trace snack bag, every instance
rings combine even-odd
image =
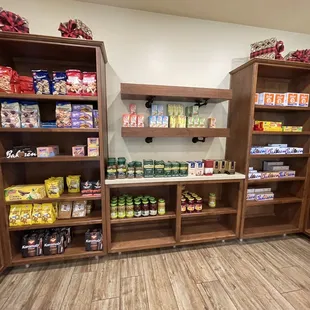
[[[33,78],[34,89],[36,94],[51,94],[51,84],[48,72],[47,70],[32,70]]]
[[[31,225],[32,223],[32,204],[24,204],[26,205],[21,205],[20,217],[21,225]]]
[[[39,106],[37,102],[21,102],[21,127],[24,128],[39,128],[40,126],[40,115]]]
[[[3,128],[19,128],[21,127],[20,116],[20,107],[19,103],[15,100],[2,100],[1,103],[1,124]]]
[[[41,224],[43,223],[42,218],[42,208],[41,204],[35,204],[33,205],[32,214],[32,224]]]
[[[70,102],[56,102],[56,124],[58,128],[71,128],[72,126],[72,122],[71,115],[72,107]]]
[[[83,93],[81,93],[85,96],[97,96],[97,87],[96,72],[83,72]]]
[[[32,94],[36,93],[34,91],[33,79],[32,77],[24,76],[19,76],[20,93],[23,94]]]
[[[71,218],[72,208],[72,202],[60,202],[58,208],[58,218],[61,219],[67,219]]]
[[[16,87],[17,82],[18,84],[19,77],[16,71],[9,67],[1,66],[0,67],[0,92],[10,93],[14,93],[19,92],[15,89]]]
[[[20,226],[21,224],[20,218],[21,206],[19,205],[11,205],[10,207],[9,222],[9,226]]]
[[[43,203],[42,206],[42,222],[45,223],[54,223],[56,219],[56,217],[53,205],[51,204],[53,203]]]
[[[60,195],[61,191],[59,182],[60,181],[54,178],[50,178],[50,179],[45,180],[45,185],[47,196],[50,198],[59,198],[61,194]]]
[[[80,70],[72,70],[72,69],[66,71],[67,77],[67,84],[66,82],[67,90],[67,94],[70,95],[81,95],[82,93],[83,88],[82,79],[82,74]]]
[[[59,72],[53,71],[52,90],[52,94],[55,95],[66,95],[67,93],[66,80],[67,82],[67,76],[65,72]]]
[[[66,181],[68,189],[68,193],[79,193],[80,191],[80,175],[70,175],[66,177]]]
[[[78,217],[82,217],[86,216],[86,209],[87,201],[75,201],[74,203],[73,201],[72,218]]]

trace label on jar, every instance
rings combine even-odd
[[[193,212],[194,210],[194,205],[193,204],[189,204],[187,205],[187,209],[189,212]]]
[[[153,216],[157,215],[157,209],[150,209],[150,215]]]
[[[125,211],[118,211],[118,218],[125,218]]]
[[[201,211],[202,209],[202,204],[198,203],[196,203],[195,206],[195,210],[197,211]]]
[[[134,212],[134,216],[137,217],[141,217],[142,214],[141,210],[135,210]]]
[[[110,217],[111,215],[111,219],[116,219],[118,216],[116,211],[114,211],[112,212],[111,210]]]
[[[142,210],[142,216],[144,216],[145,217],[150,215],[150,211],[148,210]]]
[[[186,212],[186,204],[182,205],[181,206],[181,212]]]
[[[128,218],[132,218],[134,215],[134,211],[132,210],[128,210],[130,211],[126,211],[126,217]]]

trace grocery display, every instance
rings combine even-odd
[[[249,201],[260,201],[273,200],[274,198],[274,194],[271,190],[271,188],[248,188],[247,191],[247,195],[246,200]]]
[[[309,94],[305,93],[294,93],[290,92],[284,93],[276,93],[264,92],[262,93],[256,93],[255,96],[255,105],[266,105],[273,106],[304,107],[308,107],[309,103]]]
[[[256,131],[263,131],[288,132],[302,132],[303,130],[303,126],[283,126],[283,123],[281,122],[265,121],[261,121],[255,120],[253,130]]]
[[[288,165],[284,165],[284,162],[278,161],[263,161],[263,164],[262,171],[259,171],[253,168],[254,167],[249,167],[249,171],[248,176],[249,179],[265,179],[284,178],[291,178],[296,176],[296,171],[290,169]]]
[[[270,154],[268,155],[287,154],[303,154],[305,150],[301,147],[291,147],[287,145],[289,144],[268,144],[268,146],[252,146],[250,150],[250,154],[255,155]]]

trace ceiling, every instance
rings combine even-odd
[[[310,27],[306,27],[309,18],[310,6],[310,0],[217,0],[79,0],[79,1],[132,9],[173,15],[239,24],[260,27],[310,34]]]

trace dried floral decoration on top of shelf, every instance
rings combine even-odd
[[[281,54],[280,53],[284,51],[284,46],[283,41],[279,41],[275,38],[271,38],[263,41],[256,42],[252,44],[251,45],[251,51],[250,58],[257,58],[272,59],[283,60],[283,58]]]
[[[29,33],[29,24],[27,20],[19,15],[9,11],[7,11],[2,8],[0,8],[0,31],[7,32],[28,33]]]
[[[310,63],[310,49],[306,49],[304,50],[298,50],[288,53],[284,58],[284,60],[288,61],[299,62]]]
[[[61,32],[61,36],[63,37],[76,38],[89,40],[93,40],[93,37],[92,32],[89,27],[84,24],[81,20],[75,19],[70,19],[68,22],[60,23],[58,30]]]

